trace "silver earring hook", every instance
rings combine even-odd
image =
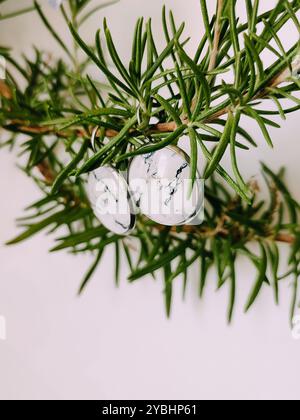
[[[99,126],[98,126],[94,128],[92,133],[91,140],[91,145],[94,152],[96,152],[96,146],[95,144],[96,140],[96,136],[99,129]]]

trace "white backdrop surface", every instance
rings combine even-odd
[[[176,284],[172,319],[166,320],[164,313],[161,278],[155,282],[149,277],[132,285],[126,282],[126,269],[122,273],[121,288],[115,289],[113,276],[114,268],[113,252],[109,252],[83,296],[78,298],[76,294],[81,277],[91,261],[89,257],[74,257],[63,254],[47,254],[53,242],[42,234],[27,242],[12,248],[1,246],[5,241],[16,234],[14,219],[21,215],[22,209],[39,196],[37,189],[16,167],[16,157],[1,149],[0,154],[0,194],[1,198],[0,239],[0,315],[6,319],[7,341],[0,340],[0,399],[300,399],[300,342],[293,339],[288,323],[289,302],[291,293],[290,279],[281,285],[281,307],[275,307],[271,291],[265,289],[251,312],[246,317],[243,313],[244,302],[256,275],[246,261],[240,260],[238,274],[238,301],[233,324],[230,328],[226,323],[226,309],[228,292],[225,288],[216,294],[213,275],[203,301],[197,299],[197,270],[191,273],[186,301],[182,303],[180,281]],[[299,114],[290,116],[280,130],[272,130],[276,150],[268,149],[260,132],[254,124],[249,127],[260,145],[259,149],[239,154],[243,170],[249,177],[259,173],[259,161],[263,161],[276,170],[282,165],[288,166],[288,181],[291,189],[299,200],[299,163],[300,147]],[[154,21],[154,33],[160,32],[160,13],[163,1],[123,0],[118,4],[92,18],[82,31],[85,37],[91,40],[103,16],[107,15],[117,44],[125,57],[128,52],[135,20],[139,15],[152,16]],[[33,44],[58,54],[57,48],[34,14],[14,20],[0,23],[1,44],[14,46],[15,50],[30,52]],[[187,32],[196,38],[203,30],[200,17],[198,0],[165,0],[166,5],[172,8],[178,18],[187,21]],[[59,32],[68,36],[55,12],[48,9],[49,17],[54,21]],[[289,29],[281,36],[291,39],[297,35]],[[274,4],[274,0],[264,0],[266,9]],[[25,0],[20,0],[11,4],[30,4]],[[239,6],[245,3],[238,0]]]

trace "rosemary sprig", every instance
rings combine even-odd
[[[237,147],[246,150],[259,144],[241,124],[246,119],[255,119],[267,144],[273,146],[269,127],[279,127],[274,117],[284,118],[300,109],[299,97],[300,46],[298,38],[288,50],[280,38],[279,32],[286,25],[292,25],[299,31],[300,0],[280,1],[269,11],[261,13],[259,0],[246,0],[247,20],[242,22],[237,13],[237,2],[233,0],[215,0],[215,15],[209,16],[206,0],[199,0],[205,32],[193,56],[189,52],[185,25],[163,9],[162,26],[166,43],[161,52],[157,47],[150,20],[139,19],[134,30],[130,63],[123,62],[106,19],[100,31],[95,28],[95,45],[91,46],[81,37],[80,29],[90,16],[114,1],[96,4],[91,0],[69,1],[59,9],[74,39],[74,46],[70,48],[58,34],[38,1],[34,1],[34,8],[48,32],[60,46],[65,58],[51,61],[42,51],[35,51],[35,59],[18,58],[5,46],[0,47],[0,54],[6,58],[8,65],[6,81],[0,81],[0,125],[10,138],[3,146],[19,146],[22,155],[27,156],[27,163],[23,169],[41,189],[42,198],[28,209],[26,216],[19,221],[23,231],[10,245],[26,240],[42,230],[51,231],[59,236],[52,251],[66,250],[76,254],[87,252],[94,254],[94,260],[80,288],[80,293],[84,290],[102,259],[107,246],[114,245],[116,254],[116,285],[120,280],[120,264],[123,251],[131,272],[129,280],[134,282],[147,274],[163,272],[166,309],[168,316],[171,310],[173,284],[180,275],[184,276],[183,288],[185,292],[189,279],[189,270],[195,261],[200,261],[199,293],[202,298],[208,280],[214,281],[211,268],[217,267],[216,288],[229,287],[228,321],[232,321],[239,278],[236,268],[237,258],[241,255],[248,257],[258,273],[246,305],[246,311],[251,308],[264,287],[273,287],[275,303],[279,302],[281,281],[293,274],[291,320],[297,307],[300,252],[299,205],[285,184],[283,170],[276,174],[264,165],[262,169],[269,191],[269,199],[260,200],[256,186],[244,180],[241,162],[238,158]],[[95,219],[85,193],[86,173],[103,162],[126,169],[129,158],[174,144],[187,135],[190,143],[191,177],[194,181],[199,158],[206,161],[204,176],[207,180],[205,222],[197,227],[165,228],[141,217],[133,236],[140,252],[138,259],[130,240],[110,233]],[[291,251],[283,275],[280,271],[281,243],[289,244]],[[96,153],[91,150],[89,140],[93,126],[100,127]],[[95,64],[106,81],[102,83],[89,75],[89,64]],[[0,20],[16,17],[33,9],[29,8],[0,16]],[[70,158],[66,166],[57,151],[61,143]],[[274,56],[274,63],[266,68],[263,58],[266,51]],[[232,171],[227,171],[222,167],[225,154],[231,157]],[[249,243],[257,243],[259,253],[250,250]],[[274,111],[267,108],[270,100],[277,106]],[[66,227],[68,234],[60,237],[59,230]],[[222,79],[226,73],[232,76],[230,83]],[[295,106],[286,105],[286,101],[293,101]]]

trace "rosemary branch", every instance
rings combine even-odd
[[[20,131],[25,134],[53,134],[63,138],[68,138],[69,134],[68,132],[58,131],[56,127],[50,126],[38,126],[26,125],[26,121],[16,120],[11,120],[9,124],[6,127],[8,130],[10,126],[17,126]],[[274,78],[270,83],[269,87],[264,88],[253,98],[251,100],[268,98],[270,93],[268,88],[275,88],[288,81],[294,71],[295,72],[300,71],[300,60],[298,60],[292,65],[292,73],[290,65],[288,66],[276,76]],[[171,122],[158,123],[150,126],[145,130],[145,134],[148,135],[162,133],[170,133],[175,131],[179,127],[175,121],[169,121]],[[234,112],[236,108],[231,105],[220,110],[208,118],[204,119],[202,123],[211,123],[230,112]],[[0,96],[4,97],[8,99],[12,99],[12,92],[8,85],[1,81],[0,82]],[[119,131],[108,129],[104,131],[107,138],[113,138],[119,134]],[[85,137],[88,135],[83,130],[77,129],[75,131],[78,137]],[[187,124],[189,123],[187,118],[182,121]],[[131,132],[136,133],[136,130],[132,129]]]
[[[30,214],[22,219],[23,232],[8,244],[14,244],[27,239],[46,228],[54,232],[63,227],[67,232],[66,237],[59,237],[52,251],[69,250],[75,254],[90,252],[96,257],[80,288],[81,293],[99,264],[105,247],[114,244],[116,251],[116,281],[118,285],[120,250],[124,250],[131,272],[129,280],[133,281],[162,269],[164,274],[166,313],[170,314],[173,281],[180,275],[184,274],[184,292],[186,287],[188,269],[196,261],[201,262],[199,294],[203,295],[210,267],[217,267],[218,289],[227,283],[230,288],[228,320],[232,319],[236,285],[236,258],[241,254],[246,255],[257,270],[258,275],[245,310],[251,308],[264,284],[273,285],[276,304],[279,299],[279,281],[294,273],[291,319],[296,310],[300,257],[299,205],[289,192],[282,171],[275,173],[263,165],[263,172],[271,199],[258,200],[257,191],[245,182],[238,166],[237,148],[249,149],[244,143],[257,145],[250,133],[241,126],[240,116],[255,118],[266,141],[273,145],[268,126],[280,127],[268,116],[289,114],[300,109],[300,101],[295,95],[300,89],[299,81],[294,77],[300,70],[299,56],[291,62],[299,50],[299,43],[295,43],[287,53],[278,35],[285,23],[294,24],[300,32],[297,14],[300,9],[299,0],[281,0],[270,10],[259,15],[260,1],[247,0],[247,21],[243,23],[236,17],[236,0],[216,0],[215,16],[209,16],[206,0],[200,0],[205,34],[200,41],[195,56],[190,57],[185,46],[188,40],[183,38],[184,24],[179,27],[171,11],[168,21],[164,8],[162,22],[166,45],[159,53],[150,21],[138,20],[134,33],[130,65],[125,64],[118,52],[106,20],[102,33],[97,31],[94,48],[86,44],[79,34],[80,25],[97,9],[85,9],[93,0],[85,0],[59,9],[69,26],[76,46],[74,56],[36,1],[34,6],[46,29],[74,65],[71,71],[64,59],[51,62],[37,49],[35,59],[26,58],[22,65],[17,62],[6,47],[0,49],[9,62],[7,82],[0,81],[1,112],[1,127],[11,135],[4,144],[13,146],[20,138],[22,151],[28,158],[24,170],[41,188],[43,198],[29,207]],[[99,165],[112,164],[121,169],[126,168],[130,157],[174,144],[187,132],[190,140],[191,179],[194,179],[198,160],[198,145],[207,162],[205,222],[199,226],[163,227],[141,217],[132,235],[137,241],[138,261],[132,260],[129,240],[109,232],[96,219],[87,198],[84,174]],[[289,271],[284,275],[279,275],[279,243],[290,244]],[[92,62],[106,78],[110,90],[103,95],[102,84],[86,75]],[[91,157],[87,147],[94,126],[99,126],[97,141],[98,150]],[[275,111],[258,109],[255,105],[263,99],[272,99],[277,106]],[[275,62],[266,70],[262,61],[262,53],[267,50],[275,55]],[[230,149],[233,176],[222,167],[223,155]],[[70,160],[66,166],[56,148],[63,144]],[[233,84],[221,80],[223,73],[231,69],[235,77]],[[287,109],[282,108],[283,99],[291,99],[297,106]],[[254,241],[259,245],[260,255],[253,253],[247,245]],[[16,81],[18,77],[14,72],[22,75],[26,87],[22,90]],[[167,71],[164,66],[170,59],[175,66]],[[87,55],[80,61],[79,49]],[[207,146],[207,142],[213,142],[215,148]],[[108,62],[115,64],[113,72]],[[269,281],[269,267],[273,277]],[[105,144],[105,137],[112,139]],[[151,124],[153,117],[158,123]]]

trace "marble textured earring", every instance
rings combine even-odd
[[[199,182],[196,181],[192,192],[190,195],[190,165],[188,156],[180,148],[173,146],[169,146],[161,150],[144,155],[134,157],[130,165],[128,180],[130,190],[134,200],[141,212],[154,222],[168,226],[177,226],[190,223],[195,220],[202,208],[203,202],[203,190]]]
[[[88,195],[93,209],[96,216],[105,227],[112,232],[119,235],[127,235],[135,228],[136,218],[132,201],[127,183],[121,173],[109,166],[102,166],[90,173],[88,183]]]

